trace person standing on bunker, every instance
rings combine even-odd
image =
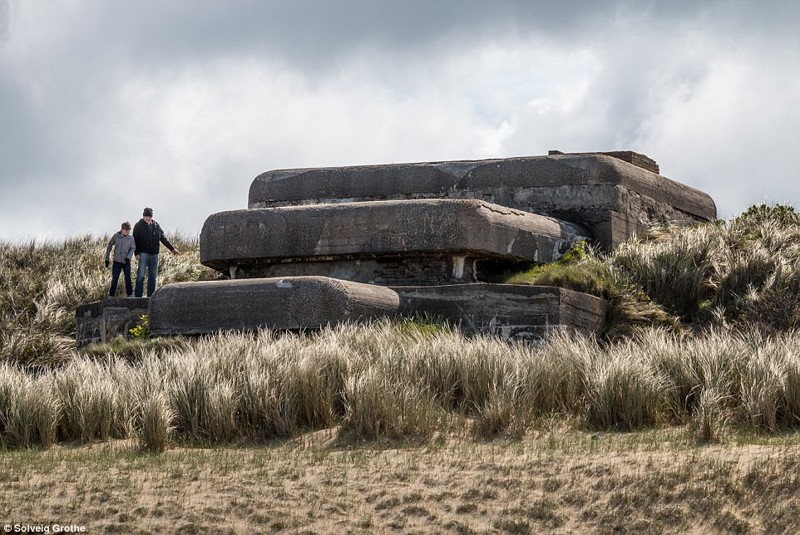
[[[131,225],[127,220],[121,224],[121,230],[117,232],[113,235],[108,243],[105,254],[105,265],[107,269],[110,264],[111,249],[114,249],[111,285],[108,298],[114,298],[116,295],[116,291],[120,273],[124,273],[126,294],[129,298],[133,296],[133,290],[131,280],[131,260],[134,256],[136,247],[133,236],[130,235]]]
[[[155,292],[156,280],[158,272],[158,257],[161,242],[175,255],[180,255],[180,251],[167,240],[160,226],[153,218],[153,208],[146,207],[143,212],[143,217],[134,225],[133,235],[136,245],[135,254],[138,264],[135,288],[135,297],[142,297],[145,272],[147,272],[147,296],[150,297]]]

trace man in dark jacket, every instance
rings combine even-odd
[[[153,210],[149,207],[144,209],[142,218],[134,225],[133,232],[136,247],[135,254],[138,264],[134,295],[141,298],[143,294],[143,284],[146,270],[148,275],[147,288],[148,298],[155,292],[156,281],[158,270],[158,255],[161,242],[175,255],[181,254],[166,238],[159,224],[153,218]]]

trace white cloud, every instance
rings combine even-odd
[[[691,180],[714,197],[720,210],[720,217],[729,217],[742,211],[748,206],[761,201],[800,204],[800,172],[794,163],[800,124],[800,72],[796,69],[787,68],[796,53],[791,51],[764,50],[756,54],[735,50],[712,61],[704,78],[692,87],[675,86],[672,93],[652,115],[642,141],[649,151],[671,164],[661,172],[673,173],[676,179]]]

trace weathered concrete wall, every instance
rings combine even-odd
[[[212,215],[205,222],[200,239],[201,263],[227,273],[233,268],[235,277],[295,274],[315,274],[341,277],[350,280],[377,281],[397,281],[394,272],[403,271],[402,262],[426,259],[434,260],[426,269],[437,269],[435,265],[444,265],[437,275],[425,278],[429,283],[447,280],[467,280],[476,259],[537,262],[541,263],[555,261],[576,242],[589,234],[579,226],[554,219],[477,200],[428,199],[424,200],[382,201],[230,211]],[[421,279],[427,270],[421,268],[418,274]]]
[[[128,337],[130,329],[139,325],[141,316],[147,314],[148,304],[148,298],[138,298],[128,299],[117,298],[110,300],[97,301],[79,306],[76,310],[76,346],[79,348],[92,343],[108,342],[119,336]]]
[[[259,328],[286,329],[320,328],[326,325],[396,314],[400,299],[392,289],[322,277],[287,277],[283,278],[215,281],[170,284],[162,287],[149,300],[149,331],[151,335],[185,335],[206,334],[222,331],[253,331]]]
[[[593,239],[609,250],[649,224],[667,221],[682,223],[711,220],[716,217],[716,205],[707,194],[654,173],[648,169],[657,169],[657,165],[645,156],[627,152],[615,153],[635,163],[606,154],[555,154],[548,156],[471,161],[401,164],[270,171],[257,177],[250,186],[249,207],[254,208],[361,201],[436,198],[473,198],[530,212],[548,215],[576,223],[591,231]]]
[[[464,284],[432,287],[392,287],[400,296],[400,310],[402,314],[427,313],[442,317],[468,331],[494,334],[509,338],[541,338],[553,330],[566,328],[585,334],[598,334],[603,330],[607,305],[604,299],[558,287],[496,284]]]

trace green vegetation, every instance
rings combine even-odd
[[[130,336],[135,339],[144,339],[148,338],[149,326],[149,320],[147,314],[140,316],[140,323],[129,331]]]

